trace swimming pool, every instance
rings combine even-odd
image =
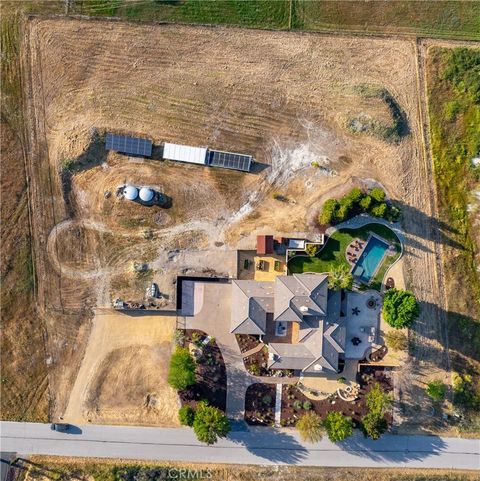
[[[352,275],[359,280],[367,284],[372,278],[383,259],[385,254],[389,247],[387,243],[374,236],[371,236],[362,254],[352,270]]]

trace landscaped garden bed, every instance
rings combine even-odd
[[[255,335],[241,334],[235,334],[235,337],[240,349],[242,353],[244,353],[258,346],[261,342],[259,338],[260,337]]]
[[[388,371],[384,367],[366,366],[362,366],[357,380],[360,385],[359,395],[357,400],[353,402],[344,401],[336,393],[324,400],[314,400],[310,399],[299,390],[296,386],[290,385],[284,385],[282,389],[281,418],[281,422],[282,426],[294,426],[299,418],[308,411],[314,411],[324,421],[329,411],[337,411],[348,417],[352,418],[355,426],[360,427],[362,418],[368,413],[365,399],[365,395],[374,385],[378,383],[384,391],[389,392],[393,391],[393,384]],[[389,425],[392,420],[391,412],[387,412],[384,417]]]
[[[395,249],[395,254],[386,256],[375,274],[368,287],[378,290],[380,290],[383,279],[387,270],[399,257],[401,253],[401,244],[395,233],[388,227],[382,224],[371,223],[357,229],[343,229],[335,231],[328,239],[325,245],[316,256],[312,257],[304,256],[296,256],[290,259],[288,263],[288,268],[291,273],[316,272],[320,273],[327,272],[331,272],[335,269],[342,268],[350,269],[351,267],[346,258],[346,249],[356,238],[366,242],[371,232],[376,234],[390,243]]]
[[[257,376],[267,376],[290,377],[294,376],[294,371],[285,369],[284,370],[274,369],[268,369],[268,347],[264,346],[261,350],[249,356],[244,358],[244,363],[245,367],[250,374]]]
[[[198,402],[205,399],[211,405],[225,411],[226,405],[226,370],[222,354],[214,339],[207,336],[204,332],[197,330],[185,330],[182,342],[183,346],[191,351],[196,364],[195,377],[195,384],[179,391],[179,395],[182,405],[188,405],[195,409]]]
[[[245,420],[248,424],[252,425],[273,426],[275,421],[275,412],[276,384],[271,384],[257,383],[250,386],[247,390],[245,400]]]

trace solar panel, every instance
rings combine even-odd
[[[126,136],[107,133],[106,138],[106,149],[128,154],[136,155],[140,155],[148,157],[152,156],[152,142],[146,139],[130,137]]]
[[[209,165],[215,167],[220,167],[237,170],[248,172],[250,171],[251,164],[252,160],[252,156],[226,152],[214,150],[209,150]]]

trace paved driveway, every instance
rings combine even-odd
[[[231,283],[209,283],[195,282],[194,289],[190,296],[196,304],[202,302],[199,312],[195,304],[191,310],[195,315],[186,318],[186,328],[191,329],[199,329],[215,337],[216,342],[221,350],[226,365],[227,381],[227,395],[226,412],[228,417],[235,420],[243,420],[246,389],[253,383],[260,381],[246,371],[243,362],[243,358],[234,334],[230,333]],[[199,292],[203,292],[203,300],[199,297]]]

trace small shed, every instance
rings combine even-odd
[[[272,235],[260,235],[258,236],[257,237],[257,254],[260,255],[264,255],[273,254],[274,252],[274,240]]]
[[[170,160],[204,165],[206,164],[207,152],[207,148],[199,147],[195,147],[178,144],[166,143],[164,145],[163,158]]]

